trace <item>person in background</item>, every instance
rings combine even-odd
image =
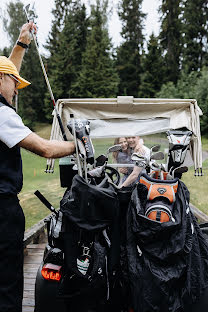
[[[129,147],[131,150],[131,155],[134,153],[136,153],[145,157],[148,158],[150,157],[150,149],[146,147],[143,143],[143,139],[142,141],[139,136],[134,136],[136,137],[128,137],[127,140]],[[135,165],[133,170],[130,174],[125,181],[123,181],[120,187],[126,187],[130,186],[136,182],[143,169],[143,168],[136,165]]]
[[[31,84],[19,75],[19,72],[24,54],[26,49],[30,43],[30,31],[36,31],[35,25],[31,22],[22,26],[18,40],[13,49],[10,57],[0,56],[0,312],[22,312],[23,282],[23,243],[25,224],[25,220],[23,212],[18,199],[18,194],[21,190],[23,182],[22,169],[22,161],[20,151],[21,147],[46,158],[57,158],[73,154],[75,151],[75,146],[73,142],[48,141],[40,137],[23,124],[22,120],[15,110],[12,103],[14,95],[18,94],[18,90]]]
[[[121,146],[121,151],[114,152],[113,154],[113,158],[116,163],[121,164],[129,164],[133,163],[131,159],[131,152],[126,138],[125,137],[115,138],[114,144],[120,144]],[[134,169],[132,168],[122,167],[124,168],[119,168],[119,172],[123,175],[121,183],[123,183],[127,178],[132,171]]]

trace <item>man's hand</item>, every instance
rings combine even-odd
[[[24,44],[30,44],[31,40],[31,31],[34,31],[35,35],[37,31],[36,25],[31,21],[32,22],[27,23],[22,26],[18,40],[19,41]],[[16,44],[15,44],[9,57],[9,58],[14,64],[19,72],[21,67],[22,61],[25,53],[25,49],[22,47]]]
[[[37,28],[35,24],[31,21],[30,22],[23,25],[21,29],[20,34],[18,38],[18,42],[19,41],[25,44],[29,45],[31,41],[31,34],[33,31],[35,35],[37,32]]]

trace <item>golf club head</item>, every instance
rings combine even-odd
[[[151,147],[150,152],[150,153],[154,152],[158,152],[161,146],[159,145],[155,145]]]
[[[174,169],[172,172],[172,177],[173,175],[174,179],[177,174],[183,175],[182,174],[188,171],[188,167],[186,166],[182,166],[184,167],[179,167]]]
[[[32,21],[34,22],[34,18],[31,18],[31,12],[34,12],[35,8],[35,1],[32,6],[29,4],[24,7],[24,11],[27,19],[28,24],[31,20]],[[31,32],[30,30],[30,39],[33,40],[34,30]],[[31,6],[31,10],[30,8]]]
[[[95,161],[95,166],[98,167],[103,166],[107,160],[107,157],[106,156],[102,154],[103,155],[98,156]]]
[[[35,0],[31,6],[31,3],[30,3],[27,5],[25,5],[24,9],[27,14],[29,14],[29,11],[34,11],[35,9]]]
[[[150,168],[153,170],[157,169],[156,170],[160,168],[160,165],[158,163],[154,162],[150,162]]]
[[[104,165],[100,167],[97,167],[89,171],[88,170],[88,175],[91,177],[102,177],[105,167]]]
[[[163,152],[156,152],[155,154],[151,155],[150,160],[162,160],[166,157],[165,156]]]
[[[142,155],[141,155],[137,153],[133,153],[131,157],[132,160],[135,161],[147,161],[147,158]]]
[[[27,22],[31,21],[30,20],[29,14],[30,8],[30,4],[29,4],[25,6],[24,9],[27,19]],[[34,3],[33,5],[33,10],[34,8]]]
[[[122,150],[121,145],[122,144],[117,144],[115,145],[114,145],[108,148],[107,154],[118,151],[121,151]]]

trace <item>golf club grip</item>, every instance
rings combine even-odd
[[[46,198],[37,190],[37,191],[34,192],[34,193],[38,198],[50,211],[55,212],[56,212],[54,207],[50,204]]]

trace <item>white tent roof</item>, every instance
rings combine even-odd
[[[145,135],[161,132],[171,129],[176,129],[185,127],[193,132],[191,143],[191,148],[195,169],[202,167],[202,154],[199,116],[203,114],[195,99],[161,99],[139,98],[135,98],[131,96],[119,96],[116,98],[98,98],[76,99],[61,99],[57,101],[56,106],[62,120],[68,139],[72,138],[67,128],[67,122],[70,118],[70,114],[74,114],[74,118],[87,119],[90,121],[91,135],[92,138],[113,137]],[[52,128],[51,139],[61,140],[62,136],[59,127],[55,114]]]

